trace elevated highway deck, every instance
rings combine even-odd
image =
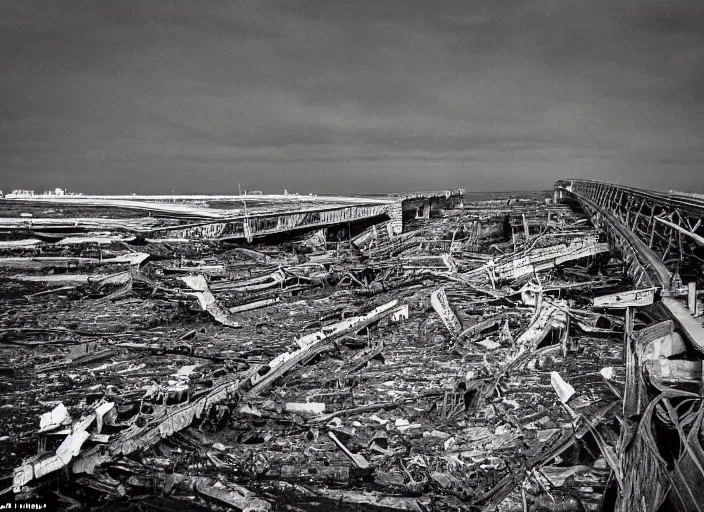
[[[416,216],[429,216],[431,209],[461,206],[464,189],[434,192],[423,192],[374,197],[352,196],[299,196],[295,195],[199,196],[172,195],[152,196],[29,196],[7,197],[0,199],[0,210],[17,212],[16,216],[0,217],[0,229],[54,232],[58,230],[72,230],[77,232],[96,229],[103,225],[106,229],[123,231],[145,236],[157,236],[165,238],[195,238],[217,240],[252,240],[259,237],[295,231],[314,230],[382,218],[390,220],[392,234],[402,234],[404,220]],[[103,215],[117,211],[118,215]]]

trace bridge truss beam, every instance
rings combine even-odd
[[[611,245],[621,253],[630,275],[638,287],[661,287],[662,303],[696,349],[704,353],[704,328],[673,298],[682,294],[682,281],[696,282],[699,289],[704,285],[702,274],[704,263],[704,196],[680,193],[664,193],[588,180],[560,180],[554,185],[555,200],[568,198],[578,201],[591,218],[596,227],[606,234]]]

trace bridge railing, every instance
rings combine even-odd
[[[556,182],[554,186],[554,190],[564,190],[568,192],[578,192],[584,194],[597,194],[606,190],[614,190],[621,193],[639,197],[648,200],[666,207],[673,207],[689,211],[694,215],[701,215],[704,210],[704,195],[699,194],[674,191],[662,192],[592,180],[576,179],[563,179]]]
[[[673,192],[659,192],[589,180],[560,180],[555,185],[555,191],[565,193],[590,202],[593,207],[614,217],[641,242],[657,255],[662,263],[674,274],[691,274],[691,278],[696,278],[700,275],[704,258],[704,200],[696,195]]]

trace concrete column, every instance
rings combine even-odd
[[[696,296],[696,282],[689,282],[688,285],[688,306],[692,315],[696,315],[697,311]]]
[[[430,200],[424,200],[423,205],[423,211],[422,218],[427,219],[431,218],[430,217],[431,205]]]
[[[397,235],[401,234],[403,231],[403,210],[402,201],[398,201],[387,207],[387,214],[391,222],[391,229],[394,234]]]

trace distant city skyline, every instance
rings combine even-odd
[[[168,193],[236,194],[239,186],[271,193],[358,194],[465,188],[470,192],[546,190],[559,178],[581,177],[664,191],[704,192],[704,4],[693,0],[643,0],[576,2],[558,0],[448,2],[436,1],[274,2],[270,1],[86,2],[57,3],[51,0],[10,0],[0,3],[0,95],[0,188],[45,190],[60,187],[89,194]]]

